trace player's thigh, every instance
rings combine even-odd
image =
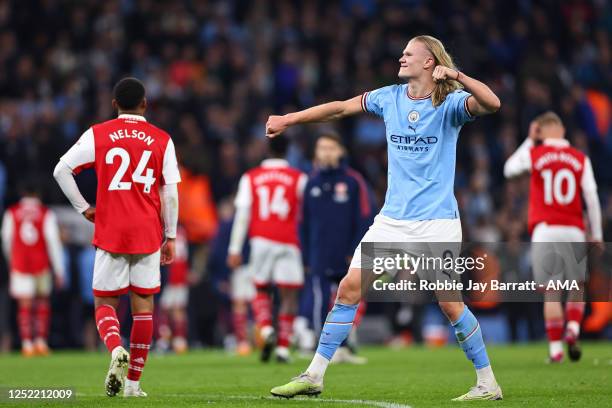
[[[273,279],[274,283],[277,287],[289,290],[295,289],[293,290],[301,289],[304,284],[304,273],[301,255],[299,248],[291,245],[283,245],[281,250],[278,251],[273,267]]]
[[[364,268],[371,269],[375,258],[383,258],[389,256],[393,256],[401,247],[401,243],[406,240],[405,234],[399,226],[392,224],[387,217],[377,215],[373,223],[363,237],[354,252],[350,264],[349,269],[359,269]]]
[[[30,299],[34,297],[36,293],[36,286],[35,279],[34,275],[20,272],[16,271],[11,271],[10,276],[10,294],[13,298],[18,299]]]
[[[251,245],[248,265],[250,269],[256,286],[267,286],[272,279],[273,271],[280,244],[264,239],[256,238],[252,238],[250,242]]]
[[[45,270],[43,273],[35,275],[35,291],[36,296],[42,297],[46,297],[50,296],[52,289],[53,283],[52,276],[49,270]]]
[[[95,256],[93,278],[92,284],[94,295],[100,297],[117,296],[128,292],[130,283],[129,278],[130,258],[130,254],[121,254],[113,253],[97,248]]]
[[[131,291],[140,295],[151,295],[160,292],[160,250],[150,254],[144,254],[132,255],[129,270],[129,281],[130,291]]]
[[[232,271],[230,281],[231,296],[232,300],[250,301],[255,297],[256,291],[252,271],[248,265],[243,265]]]

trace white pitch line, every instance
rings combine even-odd
[[[350,399],[317,398],[297,398],[290,401],[309,403],[343,403],[357,405],[371,406],[379,408],[412,408],[411,406],[392,402],[371,400]],[[234,395],[212,395],[203,393],[201,394],[171,394],[161,393],[159,397],[176,397],[180,398],[189,397],[193,397],[217,399],[244,400],[278,400],[278,397],[266,396],[256,397],[258,396]],[[82,397],[105,396],[102,394],[94,394],[76,393],[77,397]]]

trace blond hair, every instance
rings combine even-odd
[[[534,120],[540,127],[548,125],[555,124],[562,126],[563,126],[563,123],[561,119],[555,112],[551,111],[547,111],[537,116]]]
[[[446,51],[444,46],[441,41],[434,37],[427,35],[421,35],[413,38],[425,45],[434,58],[435,66],[440,65],[457,70],[457,69],[450,54]],[[445,79],[447,80],[436,83],[435,87],[432,93],[432,103],[434,107],[439,106],[446,98],[448,94],[459,89],[463,89],[463,85],[457,81],[452,79]]]

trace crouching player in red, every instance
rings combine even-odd
[[[22,354],[26,357],[49,354],[47,342],[50,318],[50,297],[53,281],[49,268],[51,263],[55,277],[56,288],[62,288],[64,280],[64,265],[62,248],[57,221],[54,213],[41,203],[36,187],[29,182],[22,187],[22,200],[8,208],[4,215],[2,225],[2,239],[4,254],[10,266],[10,294],[17,302],[17,319],[22,347]]]
[[[143,116],[147,106],[144,85],[136,78],[125,78],[114,86],[112,106],[118,111],[118,118],[92,126],[84,133],[76,144],[61,158],[54,171],[54,176],[74,208],[95,224],[93,243],[96,253],[93,277],[93,289],[95,300],[95,319],[100,336],[112,355],[110,367],[105,382],[107,396],[115,396],[125,383],[124,396],[146,397],[146,393],[141,390],[139,382],[147,357],[153,334],[153,295],[160,291],[160,264],[170,264],[174,261],[178,208],[177,184],[180,179],[173,142],[166,132],[148,123]],[[133,318],[129,354],[121,345],[120,326],[116,313],[120,295],[129,293]],[[73,176],[85,167],[94,167],[97,175],[97,208],[91,207],[80,193]]]
[[[549,358],[552,363],[562,362],[563,357],[562,339],[564,335],[571,361],[578,361],[582,355],[578,340],[584,309],[584,282],[586,278],[586,256],[573,256],[578,251],[585,255],[584,248],[586,237],[583,216],[583,198],[586,206],[593,243],[603,249],[601,213],[596,184],[590,160],[586,155],[570,145],[565,138],[565,129],[559,116],[549,111],[539,116],[531,123],[528,138],[506,162],[504,170],[505,177],[512,177],[525,172],[531,172],[528,217],[529,230],[532,236],[532,261],[535,280],[541,284],[564,281],[576,282],[578,289],[568,291],[565,313],[565,322],[561,299],[561,290],[547,290],[545,295],[544,314],[547,335],[549,340]]]

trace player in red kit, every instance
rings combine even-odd
[[[118,111],[118,118],[94,125],[85,132],[74,146],[61,158],[54,171],[54,177],[74,208],[95,224],[93,243],[96,249],[93,283],[95,306],[95,318],[100,337],[112,354],[110,367],[105,382],[107,395],[115,396],[125,384],[124,396],[146,397],[139,383],[151,343],[153,331],[153,295],[160,291],[160,264],[171,264],[174,258],[178,210],[177,184],[180,179],[173,141],[166,132],[148,123],[143,116],[147,106],[144,86],[136,78],[125,78],[118,82],[113,89],[113,108]],[[129,354],[121,345],[120,326],[116,313],[120,295],[129,293],[133,318]],[[88,167],[94,167],[97,175],[97,207],[91,207],[79,192],[73,175]]]
[[[284,138],[269,139],[269,148],[270,158],[262,162],[260,166],[250,170],[241,177],[235,202],[236,213],[232,229],[228,254],[228,266],[234,270],[243,263],[241,253],[247,233],[250,240],[250,255],[248,265],[252,272],[257,293],[252,303],[255,320],[264,343],[261,357],[262,361],[268,361],[276,341],[276,357],[279,362],[289,362],[289,345],[296,313],[299,293],[304,281],[303,270],[298,238],[298,221],[303,192],[307,181],[307,176],[296,169],[290,167],[284,158],[288,147],[288,140]],[[278,336],[273,328],[272,317],[272,304],[269,291],[272,283],[280,290],[280,309],[278,315]]]
[[[161,296],[160,303],[161,309],[159,323],[159,338],[156,346],[160,351],[164,351],[168,350],[171,344],[175,353],[180,354],[186,353],[188,348],[187,339],[187,309],[189,290],[189,277],[188,244],[186,232],[183,227],[178,227],[176,239],[176,248],[175,261],[168,268],[168,279]]]
[[[50,305],[49,298],[53,284],[50,268],[52,266],[55,278],[55,284],[57,288],[63,287],[64,277],[64,266],[63,253],[57,221],[52,211],[41,203],[37,190],[31,183],[26,183],[22,189],[22,199],[5,211],[2,224],[2,239],[4,254],[10,266],[10,293],[17,302],[17,319],[23,355],[29,357],[36,355],[47,355],[49,351],[47,344],[50,316]]]
[[[563,358],[562,340],[564,333],[570,359],[577,362],[582,354],[578,342],[584,307],[583,290],[586,277],[585,225],[583,219],[583,199],[586,206],[590,229],[590,240],[603,247],[602,236],[601,211],[591,162],[586,155],[570,145],[565,138],[565,129],[560,118],[554,112],[547,112],[537,117],[531,124],[528,138],[506,162],[504,170],[505,177],[512,177],[530,171],[530,190],[528,214],[528,225],[532,238],[532,262],[535,281],[548,287],[548,283],[565,281],[576,282],[578,289],[569,291],[565,308],[565,320],[561,300],[561,291],[548,288],[545,295],[544,314],[549,345],[550,362],[561,362]]]

